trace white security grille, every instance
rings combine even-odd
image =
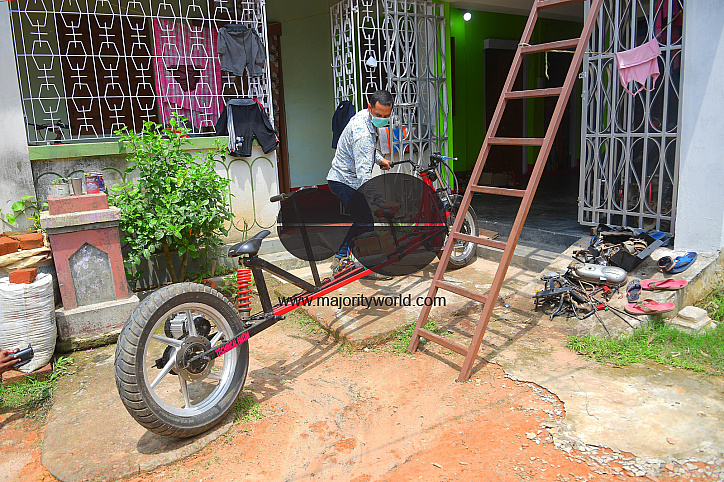
[[[584,61],[583,76],[582,155],[579,200],[579,222],[589,225],[604,224],[673,231],[676,205],[676,190],[678,176],[679,104],[681,57],[683,42],[683,0],[605,0]],[[655,38],[658,40],[662,54],[658,61],[661,74],[651,92],[645,91],[633,96],[621,87],[614,53],[631,49]],[[646,88],[652,89],[650,77]]]
[[[335,102],[350,100],[358,110],[367,107],[367,96],[380,88],[388,90],[396,97],[392,129],[397,129],[398,139],[397,152],[418,159],[426,152],[441,151],[447,154],[447,112],[445,29],[444,6],[425,0],[344,0],[331,8],[333,70],[335,82]],[[408,133],[406,138],[401,132],[403,128]]]
[[[174,112],[188,117],[194,133],[211,132],[227,99],[239,97],[257,97],[270,114],[270,81],[268,61],[262,75],[253,77],[246,71],[242,77],[221,70],[217,53],[218,29],[229,24],[243,24],[257,33],[267,57],[265,1],[261,0],[119,0],[19,0],[9,3],[24,112],[28,123],[28,143],[43,144],[62,136],[64,142],[113,137],[113,132],[124,126],[140,131],[143,121],[154,121],[166,124]]]

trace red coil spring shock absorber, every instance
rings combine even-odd
[[[251,307],[251,289],[252,273],[250,269],[237,269],[237,291],[238,311],[240,312],[242,319],[246,319],[250,317]]]

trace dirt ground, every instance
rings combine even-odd
[[[245,390],[259,404],[247,417],[234,425],[229,432],[192,457],[133,477],[128,480],[216,480],[285,481],[309,480],[372,481],[489,481],[676,480],[713,480],[698,466],[688,463],[684,474],[675,476],[673,465],[655,476],[635,476],[634,455],[583,445],[564,450],[556,447],[551,438],[566,409],[555,395],[533,384],[510,379],[498,366],[480,361],[468,383],[455,382],[462,357],[431,343],[412,356],[393,353],[389,345],[367,351],[349,352],[299,316],[293,316],[251,340],[251,364]],[[0,414],[0,474],[22,472],[22,481],[55,480],[40,464],[44,423],[12,412]]]

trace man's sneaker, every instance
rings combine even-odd
[[[339,258],[335,256],[333,262],[331,266],[332,274],[333,277],[342,271],[354,265],[354,261],[349,257]]]
[[[368,275],[364,276],[363,279],[370,280],[384,281],[393,279],[393,276],[383,274],[381,273],[373,272]]]

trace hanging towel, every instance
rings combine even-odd
[[[251,157],[253,139],[256,138],[262,148],[264,153],[268,154],[277,148],[278,139],[269,119],[264,110],[256,99],[232,99],[227,104],[216,125],[216,134],[220,136],[229,135],[229,150],[232,155],[240,157]]]
[[[222,101],[219,93],[221,89],[221,76],[218,58],[213,40],[215,35],[215,29],[195,27],[192,29],[186,24],[153,18],[153,32],[155,56],[155,81],[159,98],[159,111],[162,123],[167,124],[174,112],[184,116],[197,128],[208,126],[214,126],[222,110]]]
[[[262,76],[265,72],[266,60],[266,50],[256,30],[247,27],[243,25],[229,25],[219,29],[218,36],[218,50],[222,70],[231,72],[238,76],[242,76],[245,69],[248,69],[250,77]]]
[[[405,126],[401,128],[393,128],[387,127],[379,129],[380,149],[382,153],[392,153],[409,152],[409,132]],[[402,130],[402,137],[399,135]]]
[[[643,90],[652,91],[660,73],[658,65],[658,58],[661,54],[657,39],[654,39],[644,44],[631,50],[616,53],[616,56],[621,83],[626,91],[631,95],[635,95]],[[631,92],[628,88],[628,83],[632,81],[636,82],[642,86],[635,92]],[[650,75],[652,78],[652,89],[645,89],[646,80]]]
[[[332,119],[332,131],[333,133],[332,148],[337,150],[337,144],[342,133],[349,121],[356,113],[354,106],[350,101],[342,101],[336,109]]]

